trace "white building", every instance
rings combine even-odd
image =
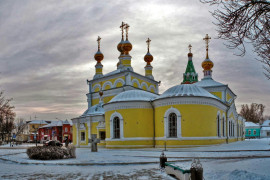
[[[265,120],[261,126],[261,138],[270,137],[270,120],[266,120],[266,122]]]

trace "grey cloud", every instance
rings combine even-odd
[[[269,100],[269,82],[263,76],[261,72],[261,65],[255,62],[253,52],[243,58],[234,56],[233,51],[228,49],[223,45],[224,41],[214,39],[217,34],[212,23],[213,19],[208,11],[215,8],[202,4],[198,1],[178,1],[174,0],[166,1],[123,1],[119,0],[112,3],[101,1],[82,1],[75,3],[71,1],[0,1],[0,8],[0,50],[0,83],[0,88],[5,90],[7,96],[14,98],[14,103],[18,116],[28,118],[36,113],[39,118],[49,119],[57,117],[67,119],[80,115],[87,108],[86,96],[87,90],[86,79],[91,79],[95,71],[94,66],[96,62],[93,57],[97,49],[96,39],[98,35],[102,37],[101,49],[105,57],[102,62],[104,66],[103,72],[107,73],[115,69],[119,54],[116,47],[121,37],[119,26],[122,21],[128,22],[130,26],[129,38],[133,45],[132,56],[132,65],[137,73],[144,74],[145,63],[143,59],[146,52],[146,38],[152,38],[151,51],[154,57],[153,66],[154,79],[162,81],[160,88],[161,93],[173,85],[179,84],[182,80],[182,74],[185,70],[187,62],[187,46],[191,43],[193,47],[192,51],[194,55],[193,59],[196,70],[202,79],[202,72],[201,63],[205,56],[205,46],[202,39],[207,32],[212,37],[210,55],[215,64],[213,71],[215,80],[228,84],[238,96],[237,101],[238,108],[241,104],[255,102],[262,103],[270,107]],[[270,114],[269,107],[266,111]]]

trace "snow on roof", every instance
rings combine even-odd
[[[245,122],[245,126],[248,127],[261,127],[259,125],[252,122]]]
[[[93,106],[92,106],[84,112],[81,116],[81,117],[93,115],[101,115],[105,113],[105,112],[102,106],[104,103],[100,103],[98,104],[97,104]]]
[[[270,126],[270,120],[265,120],[262,125],[263,126]]]
[[[270,126],[268,127],[262,127],[261,130],[270,130]]]
[[[42,128],[49,127],[62,126],[63,124],[63,122],[61,121],[52,121],[51,123],[41,127]]]
[[[201,87],[205,87],[220,86],[226,86],[226,85],[216,81],[211,78],[202,78],[204,79],[200,79],[202,80],[194,84]]]
[[[195,85],[196,84],[180,84],[182,85],[177,85],[170,88],[163,93],[159,98],[171,97],[176,96],[191,96],[208,97],[216,99],[219,99],[213,95],[206,90],[200,87]]]
[[[49,124],[44,120],[34,120],[29,123],[30,124]]]
[[[127,90],[129,91],[125,91],[120,93],[113,98],[112,98],[110,102],[114,102],[127,101],[149,101],[153,99],[158,97],[158,95],[145,91],[141,90]]]
[[[66,120],[62,123],[65,124],[72,124],[67,120]]]

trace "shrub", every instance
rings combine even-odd
[[[27,149],[27,154],[30,159],[45,160],[63,159],[70,158],[75,158],[76,156],[75,154],[76,148],[73,146],[67,148],[55,146],[39,146],[37,147],[31,147]]]

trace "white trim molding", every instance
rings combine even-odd
[[[142,82],[141,84],[141,88],[142,90],[144,86],[147,88],[144,90],[148,90],[148,86],[146,82]]]
[[[120,121],[120,139],[123,139],[124,137],[123,122],[124,120],[121,114],[120,113],[115,111],[110,117],[110,138],[108,139],[114,139],[113,136],[113,119],[116,117],[118,117]],[[117,139],[115,140],[120,140],[118,139]]]
[[[170,97],[162,98],[154,100],[154,105],[155,107],[159,107],[171,105],[188,104],[192,104],[207,105],[216,107],[224,111],[228,110],[227,109],[227,106],[219,100],[217,99],[205,97],[188,97],[176,96],[172,96],[174,97]]]
[[[101,85],[99,84],[95,84],[93,88],[93,92],[95,92],[98,87],[100,91],[101,89]]]
[[[125,81],[121,78],[118,78],[118,79],[114,81],[113,87],[115,88],[117,84],[117,83],[121,82],[122,86],[121,87],[125,85]]]
[[[133,101],[129,102],[123,101],[125,102],[120,102],[110,103],[104,104],[103,109],[104,107],[105,112],[112,111],[112,110],[127,109],[152,109],[152,107],[150,103],[151,102],[144,101],[146,102],[140,101]]]
[[[136,87],[132,84],[136,83],[139,89],[140,87],[141,89],[141,86],[138,80],[134,78],[134,80],[133,78],[131,82],[132,86]]]
[[[152,88],[153,89],[155,94],[156,92],[157,94],[156,89],[154,85],[150,85],[147,90],[148,90],[150,93]]]
[[[178,109],[172,107],[170,108],[165,112],[164,117],[164,138],[167,138],[172,139],[170,138],[169,137],[169,128],[168,130],[169,126],[169,116],[171,113],[175,113],[177,117],[177,138],[180,138],[181,136],[181,114]]]
[[[105,88],[108,84],[110,86],[109,90],[110,89],[114,86],[113,85],[110,81],[106,81],[102,86],[102,90],[105,90]]]

